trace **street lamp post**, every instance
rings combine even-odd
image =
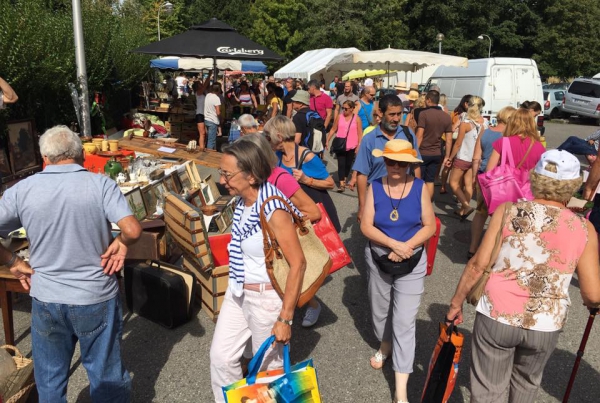
[[[159,42],[161,40],[160,29],[160,14],[163,7],[166,14],[171,14],[173,10],[173,4],[168,1],[159,6],[157,16],[158,37]]]
[[[478,36],[479,41],[484,39],[486,36],[489,41],[488,58],[492,57],[491,56],[491,50],[492,42],[491,38],[487,35],[486,34],[482,34]]]
[[[438,39],[439,45],[439,54],[442,54],[442,42],[445,38],[444,34],[440,33],[439,32],[436,36],[437,41]]]

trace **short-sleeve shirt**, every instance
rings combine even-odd
[[[289,172],[284,169],[280,167],[275,167],[272,171],[270,177],[269,175],[268,182],[270,183],[278,189],[290,200],[296,192],[300,189],[300,185],[296,180]]]
[[[205,120],[211,122],[215,124],[219,124],[219,117],[216,112],[216,107],[221,107],[221,101],[218,95],[212,93],[208,93],[205,98],[205,106],[204,110]]]
[[[287,114],[287,108],[291,108],[292,98],[296,93],[296,90],[294,89],[290,91],[289,90],[286,96],[284,96],[283,101],[283,107],[282,114],[285,115]]]
[[[425,156],[434,156],[441,155],[441,137],[443,133],[452,133],[452,122],[449,115],[436,107],[431,107],[422,111],[419,116],[417,128],[424,128],[422,141],[420,147],[421,154]]]
[[[302,141],[307,134],[308,128],[307,122],[306,115],[310,110],[308,106],[303,108],[299,109],[296,113],[292,118],[294,124],[296,129],[296,133],[301,133]]]
[[[371,152],[375,149],[383,150],[386,144],[389,140],[382,132],[380,126],[376,127],[362,138],[359,150],[352,169],[366,176],[369,184],[374,180],[387,175],[387,171],[384,162],[383,157],[374,157]],[[399,125],[393,139],[399,139],[408,140],[401,126]],[[410,132],[413,136],[413,146],[417,151],[417,158],[421,159],[421,155],[417,148],[416,140],[416,135],[409,129]]]
[[[336,103],[340,106],[340,109],[343,105],[343,103],[349,100],[355,102],[356,104],[359,100],[359,98],[356,94],[352,93],[348,96],[344,95],[346,94],[341,93],[341,95],[338,95]]]
[[[482,151],[481,163],[479,173],[485,172],[490,157],[493,150],[493,143],[497,140],[502,137],[502,131],[495,131],[489,128],[484,130],[481,136],[481,140],[480,140]]]
[[[519,136],[508,136],[508,138],[514,161],[514,163],[518,165],[525,155],[532,141],[534,141],[532,149],[520,169],[529,170],[533,169],[540,159],[542,154],[546,151],[544,146],[541,143],[530,138],[523,139]],[[503,138],[500,138],[493,143],[493,148],[502,156],[502,148]]]
[[[322,180],[327,179],[330,175],[322,161],[319,157],[315,155],[310,161],[304,161],[301,168],[303,173],[307,176],[318,180]],[[294,168],[283,165],[281,152],[276,152],[279,160],[278,167],[279,167],[285,170],[289,173],[292,174]]]
[[[105,176],[91,173],[78,164],[48,165],[43,171],[20,182],[6,191],[0,201],[0,236],[4,237],[11,231],[24,226],[30,245],[30,264],[34,271],[31,281],[31,296],[43,302],[78,305],[90,305],[107,301],[118,294],[117,277],[104,275],[100,257],[106,250],[112,240],[111,225],[132,214],[128,204],[115,182]]]
[[[310,96],[310,109],[317,112],[322,119],[325,120],[327,116],[327,109],[331,110],[333,107],[333,102],[330,97],[325,94],[321,92],[320,96]]]
[[[372,115],[374,106],[374,102],[367,103],[361,100],[360,101],[360,108],[358,112],[358,116],[361,118],[361,122],[363,131],[368,127],[373,120]]]

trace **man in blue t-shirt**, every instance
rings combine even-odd
[[[398,139],[402,139],[410,141],[417,152],[417,158],[421,159],[416,140],[416,136],[409,128],[401,126],[400,122],[402,118],[402,102],[396,95],[390,94],[381,98],[378,105],[382,115],[382,121],[378,127],[363,137],[359,149],[353,168],[357,175],[356,183],[358,190],[359,208],[357,218],[360,223],[362,212],[366,197],[367,186],[374,180],[382,177],[387,174],[385,164],[382,157],[374,157],[371,152],[375,149],[384,149],[385,145],[389,140]],[[419,166],[414,166],[413,170],[415,177],[421,178],[421,170]],[[405,135],[405,130],[407,130],[410,136]]]

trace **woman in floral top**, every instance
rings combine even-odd
[[[541,381],[544,368],[557,343],[559,334],[565,322],[570,301],[568,289],[573,273],[577,271],[581,295],[585,305],[594,308],[600,306],[600,271],[597,235],[592,224],[564,207],[573,193],[581,186],[579,160],[567,151],[552,150],[543,154],[530,176],[531,188],[535,197],[533,201],[520,202],[511,206],[503,223],[503,216],[506,205],[501,205],[493,215],[487,232],[475,256],[468,262],[446,316],[458,324],[463,322],[462,304],[470,290],[480,277],[490,261],[495,262],[483,295],[479,302],[473,330],[471,375],[471,402],[498,402],[508,388],[510,402],[533,402]],[[491,256],[498,231],[501,231],[501,246],[496,256]]]

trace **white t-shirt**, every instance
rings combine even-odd
[[[263,247],[263,239],[262,230],[259,229],[255,234],[241,241],[241,247],[242,255],[244,266],[244,271],[245,283],[249,284],[264,283],[270,283],[270,279],[268,275],[265,263],[265,255]],[[245,206],[241,218],[242,227],[250,215],[252,210],[252,206]],[[270,221],[271,215],[267,215],[267,221]]]
[[[182,76],[177,76],[179,77],[176,77],[177,86],[180,87],[184,86],[185,81],[187,80],[186,77]]]
[[[220,107],[221,103],[219,96],[213,93],[210,93],[206,95],[204,103],[204,110],[205,120],[219,125],[219,118],[216,111],[216,107]]]
[[[204,111],[205,106],[205,100],[206,96],[204,94],[200,95],[197,95],[196,93],[196,104],[197,106],[196,110],[196,114],[203,114],[204,116],[205,110]]]

